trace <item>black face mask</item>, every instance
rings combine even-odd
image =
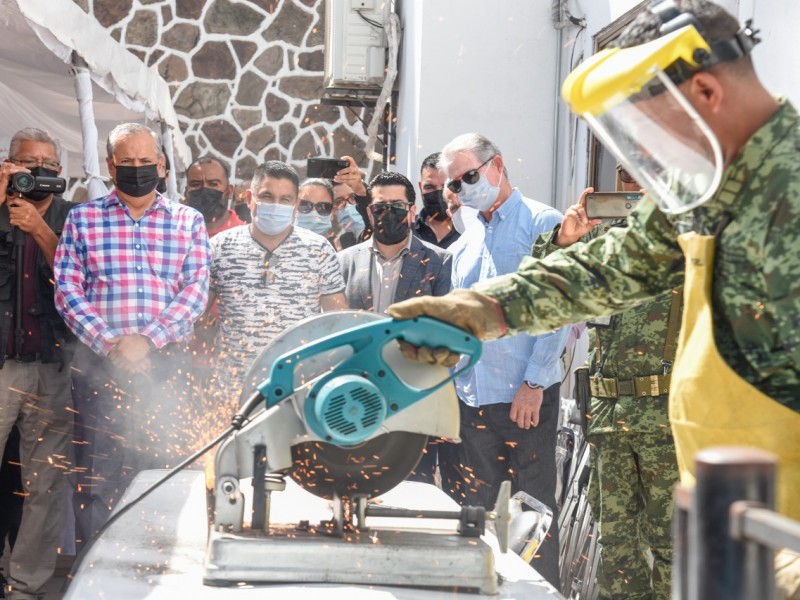
[[[141,166],[116,166],[115,185],[120,192],[135,198],[146,196],[155,190],[159,179],[156,164]]]
[[[422,201],[427,215],[437,221],[444,221],[449,218],[446,211],[447,209],[447,205],[443,198],[443,190],[436,190],[422,195]]]
[[[186,202],[187,205],[199,211],[204,217],[205,222],[208,223],[226,213],[226,208],[223,203],[223,192],[215,189],[203,187],[187,191]]]
[[[161,194],[165,194],[167,190],[166,179],[164,178],[159,178],[158,183],[156,187],[156,191]]]
[[[380,218],[375,219],[375,224],[374,235],[378,242],[388,245],[391,245],[399,243],[407,238],[409,230],[409,226],[407,220],[407,214],[399,215],[387,209]]]
[[[37,166],[30,169],[31,174],[35,177],[58,177],[58,171],[43,167]],[[32,191],[21,194],[24,197],[32,201],[38,202],[46,199],[53,193],[49,191]]]
[[[234,205],[234,210],[240,220],[247,223],[250,223],[252,219],[252,214],[250,209],[247,204],[242,202]]]

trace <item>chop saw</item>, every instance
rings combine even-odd
[[[215,511],[205,564],[204,582],[209,586],[294,581],[325,583],[354,583],[470,589],[493,595],[498,585],[491,548],[480,539],[488,519],[502,523],[497,532],[504,552],[507,546],[509,485],[504,486],[494,512],[477,506],[459,508],[447,498],[444,510],[421,510],[375,503],[374,499],[401,484],[420,460],[429,436],[459,438],[459,408],[452,380],[455,375],[442,367],[406,360],[396,341],[443,348],[469,357],[465,369],[471,368],[480,357],[481,343],[467,332],[431,318],[397,321],[371,313],[344,311],[312,317],[285,331],[264,350],[247,375],[242,402],[256,389],[263,398],[263,409],[219,448],[215,462]],[[301,505],[308,491],[329,507],[329,518],[315,522],[301,514],[292,519],[271,519],[272,509],[292,494],[291,509]],[[419,528],[420,519],[448,519],[457,526]],[[249,524],[246,515],[245,478],[253,478]],[[404,482],[402,486],[423,486],[445,496],[430,485]]]

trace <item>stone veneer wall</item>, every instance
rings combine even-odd
[[[375,166],[364,158],[365,128],[358,117],[368,122],[372,111],[320,104],[324,67],[324,0],[72,0],[149,66],[154,64],[171,89],[173,101],[185,138],[195,158],[208,153],[229,161],[235,181],[247,181],[257,165],[271,158],[291,162],[303,177],[306,158],[316,156],[336,157],[352,155],[366,173]]]

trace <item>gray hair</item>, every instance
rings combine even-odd
[[[142,133],[148,133],[152,139],[154,144],[154,148],[157,156],[162,156],[161,144],[157,135],[153,130],[146,126],[138,123],[123,123],[113,128],[108,137],[106,147],[108,159],[113,158],[113,154],[116,148],[118,141],[122,138]]]
[[[57,160],[60,161],[61,151],[60,142],[44,130],[32,127],[28,127],[20,130],[15,133],[10,142],[9,151],[9,158],[14,158],[17,154],[23,141],[31,141],[51,144],[55,150]]]
[[[442,149],[438,164],[438,168],[446,173],[450,165],[454,161],[457,154],[464,152],[471,152],[479,162],[483,163],[496,155],[501,155],[499,148],[487,138],[479,133],[467,133],[458,136],[452,140]]]
[[[334,190],[333,185],[330,180],[321,178],[307,178],[300,184],[299,189],[309,186],[318,186],[324,188],[328,193],[332,202],[334,199]]]

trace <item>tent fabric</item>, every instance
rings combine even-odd
[[[34,126],[45,129],[61,141],[63,148],[62,161],[65,165],[64,175],[83,178],[84,156],[80,115],[75,86],[71,65],[73,50],[86,62],[94,86],[92,106],[98,134],[98,156],[105,157],[104,143],[109,131],[120,122],[147,122],[158,133],[161,121],[168,125],[177,167],[189,165],[191,153],[181,133],[167,84],[153,67],[148,67],[116,41],[93,19],[72,2],[54,2],[50,0],[0,0],[0,25],[4,29],[0,41],[0,101],[6,110],[0,128],[0,154],[7,155],[9,137],[21,127]],[[106,175],[105,161],[100,161],[100,175]]]

